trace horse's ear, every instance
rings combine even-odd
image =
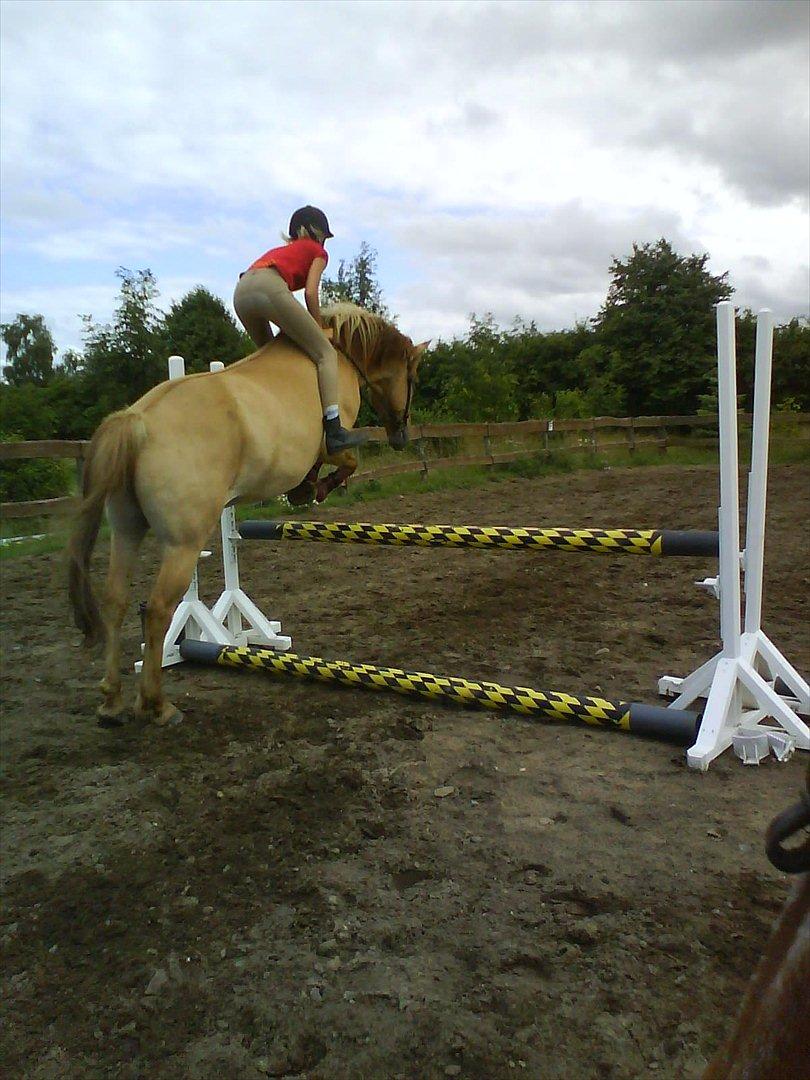
[[[414,346],[413,348],[412,357],[415,364],[421,359],[423,353],[428,349],[432,339],[429,339]]]

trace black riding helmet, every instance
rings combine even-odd
[[[317,228],[323,232],[326,238],[333,237],[325,212],[316,207],[308,205],[296,210],[291,217],[288,232],[291,238],[296,239],[300,229],[304,228],[311,239],[316,239],[312,231],[313,227]]]

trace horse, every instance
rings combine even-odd
[[[289,338],[281,334],[259,350],[219,372],[195,374],[156,385],[130,407],[106,416],[92,437],[85,463],[81,500],[68,547],[68,591],[75,622],[87,646],[105,643],[105,674],[99,686],[103,699],[97,714],[109,723],[124,712],[121,675],[121,631],[133,569],[141,542],[150,527],[156,534],[161,552],[159,568],[145,609],[143,665],[136,703],[139,716],[165,724],[180,714],[162,693],[162,646],[173,611],[188,587],[200,553],[226,505],[255,502],[284,494],[323,493],[315,484],[323,461],[338,467],[325,483],[337,483],[355,470],[358,461],[349,450],[329,459],[325,452],[316,366]],[[394,449],[403,449],[407,442],[407,427],[418,363],[429,342],[416,345],[388,321],[352,304],[339,304],[322,310],[325,327],[338,352],[340,415],[346,427],[355,424],[361,401],[361,381]],[[88,569],[105,508],[111,531],[111,550],[103,603],[97,604]]]

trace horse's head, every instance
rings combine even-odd
[[[388,323],[386,331],[381,337],[379,350],[364,372],[366,378],[371,405],[385,428],[390,446],[396,450],[403,450],[409,440],[407,432],[417,371],[422,355],[429,345],[429,341],[414,345],[411,339]]]
[[[396,450],[403,450],[408,441],[407,430],[417,370],[422,355],[429,344],[429,340],[416,345],[391,323],[352,304],[339,304],[323,310],[324,321],[334,330],[334,343],[347,357],[358,371],[369,395],[371,405],[386,430],[390,447]]]

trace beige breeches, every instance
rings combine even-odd
[[[273,337],[271,322],[303,349],[316,364],[319,390],[323,409],[338,404],[337,355],[321,329],[305,307],[296,301],[284,280],[273,267],[246,272],[238,281],[233,298],[234,309],[241,323],[257,347],[267,344]]]

